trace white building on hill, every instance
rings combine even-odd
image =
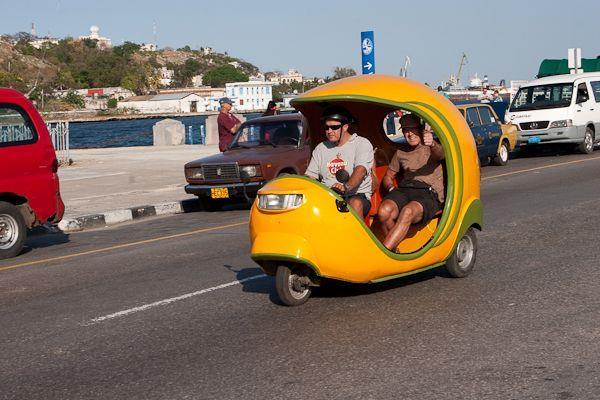
[[[137,96],[118,102],[118,108],[137,110],[141,113],[185,113],[202,112],[206,111],[207,100],[196,93],[174,93],[154,95],[144,96]]]
[[[112,44],[111,39],[104,37],[100,36],[99,33],[99,27],[94,25],[90,27],[90,35],[85,36],[81,36],[80,35],[79,40],[83,40],[88,39],[95,40],[97,43],[98,48],[102,49],[111,48]]]
[[[301,83],[303,80],[303,75],[299,73],[296,69],[289,69],[287,74],[281,75],[280,79],[280,83],[286,83],[297,82]]]
[[[272,82],[255,81],[228,83],[226,83],[225,95],[233,100],[235,110],[240,111],[250,111],[265,110],[270,100],[272,100]]]

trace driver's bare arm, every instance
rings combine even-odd
[[[358,188],[358,187],[364,179],[367,173],[367,169],[364,166],[360,165],[355,168],[346,185],[347,190],[352,190]]]

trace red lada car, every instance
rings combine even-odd
[[[64,206],[59,191],[58,164],[47,127],[32,103],[20,93],[12,89],[0,89],[0,259],[12,257],[19,254],[25,241],[28,228],[49,222],[55,223],[60,221],[64,212]]]
[[[185,166],[185,176],[188,184],[185,188],[186,193],[196,194],[206,210],[215,210],[228,201],[244,199],[244,186],[249,197],[254,197],[259,189],[268,181],[282,174],[303,174],[307,168],[311,153],[311,146],[308,142],[307,125],[300,113],[261,117],[247,121],[242,124],[229,148],[225,152],[189,162]],[[242,182],[243,175],[247,176],[246,183]]]

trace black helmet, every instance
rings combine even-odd
[[[323,113],[321,117],[321,121],[322,123],[329,119],[338,121],[343,124],[348,124],[354,121],[353,120],[352,116],[345,108],[333,106],[326,109]]]

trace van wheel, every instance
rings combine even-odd
[[[308,275],[301,273],[299,269],[286,265],[279,265],[277,268],[275,280],[277,294],[284,305],[289,306],[298,306],[304,304],[309,298],[311,294],[310,280]]]
[[[23,247],[26,237],[26,226],[23,217],[17,207],[7,202],[0,202],[0,259],[10,258],[19,254]]]
[[[492,164],[498,166],[504,166],[508,163],[509,157],[509,147],[507,142],[503,141],[500,146],[498,153],[493,159]]]
[[[593,152],[594,148],[594,133],[591,128],[587,127],[585,133],[584,137],[584,141],[580,144],[579,144],[577,149],[581,153],[586,154],[590,154]]]
[[[446,269],[452,277],[459,278],[463,278],[470,274],[470,273],[474,267],[476,260],[476,255],[478,247],[478,243],[475,231],[473,228],[469,228],[465,234],[458,243],[454,252],[446,262]]]

